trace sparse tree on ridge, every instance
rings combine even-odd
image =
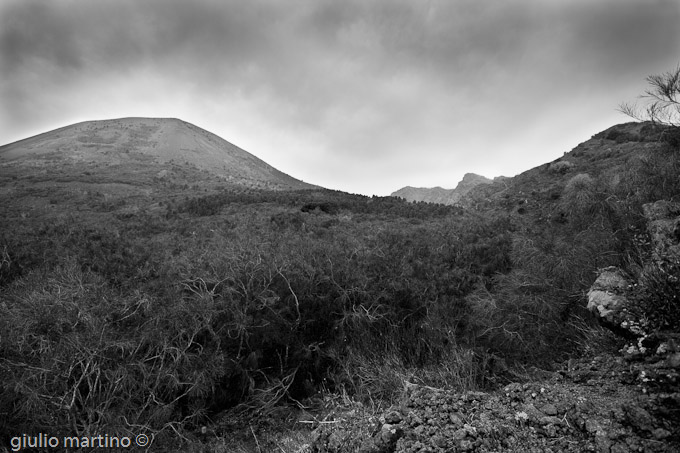
[[[636,104],[623,103],[619,106],[619,110],[623,113],[635,119],[642,121],[651,121],[658,124],[674,127],[680,127],[680,65],[675,69],[665,73],[648,76],[646,79],[650,86],[641,97],[646,100],[646,104],[643,108]]]

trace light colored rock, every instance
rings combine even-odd
[[[592,290],[588,292],[588,303],[587,308],[592,312],[601,318],[612,318],[613,314],[622,309],[625,304],[626,300],[624,297],[606,291],[598,290]]]
[[[461,427],[463,424],[463,422],[461,418],[456,414],[450,414],[449,418],[452,425],[456,427]]]
[[[626,290],[629,283],[622,271],[618,268],[614,266],[610,266],[602,269],[600,269],[598,277],[592,285],[591,290],[599,290],[608,291],[620,294]]]
[[[624,274],[621,270],[615,267],[608,267],[600,270],[599,276],[593,284],[587,295],[588,299],[587,308],[606,326],[615,329],[621,329],[624,322],[629,320],[626,311],[628,301],[625,296],[629,283]]]
[[[593,434],[597,434],[601,432],[603,432],[602,428],[600,424],[597,420],[591,419],[589,419],[585,421],[585,429],[588,433]]]

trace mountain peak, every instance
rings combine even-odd
[[[272,189],[299,189],[315,187],[296,179],[274,168],[248,152],[208,131],[177,118],[154,118],[131,117],[109,120],[87,121],[60,128],[0,147],[0,162],[13,165],[47,166],[49,162],[62,164],[79,164],[83,166],[120,165],[133,171],[140,167],[154,167],[155,172],[168,170],[168,166],[189,166],[237,185],[264,187]]]
[[[493,181],[483,176],[472,173],[466,173],[463,178],[457,185],[455,189],[445,189],[439,186],[432,188],[416,188],[408,186],[392,193],[391,196],[400,197],[412,202],[421,201],[450,205],[457,204],[461,199],[466,194],[475,187],[481,184],[487,184]]]
[[[471,189],[476,186],[480,184],[487,184],[492,182],[492,180],[480,175],[473,173],[466,173],[461,181],[457,185],[455,190],[459,192],[463,192],[467,193]],[[463,195],[463,193],[460,194]]]

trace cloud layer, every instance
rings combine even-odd
[[[599,130],[627,119],[615,111],[619,102],[632,100],[645,89],[644,76],[673,69],[680,61],[680,6],[676,0],[539,1],[409,0],[342,1],[324,0],[257,1],[101,0],[0,0],[0,144],[78,121],[129,116],[180,117],[227,139],[295,177],[331,188],[369,194],[387,194],[405,185],[453,187],[468,170],[489,176],[510,175],[555,158]]]

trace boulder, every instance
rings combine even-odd
[[[636,335],[625,328],[631,320],[631,315],[628,309],[629,302],[625,295],[630,283],[624,273],[617,267],[612,266],[606,268],[600,269],[598,277],[587,294],[588,298],[588,303],[587,308],[597,317],[601,324],[624,336],[634,336]]]

